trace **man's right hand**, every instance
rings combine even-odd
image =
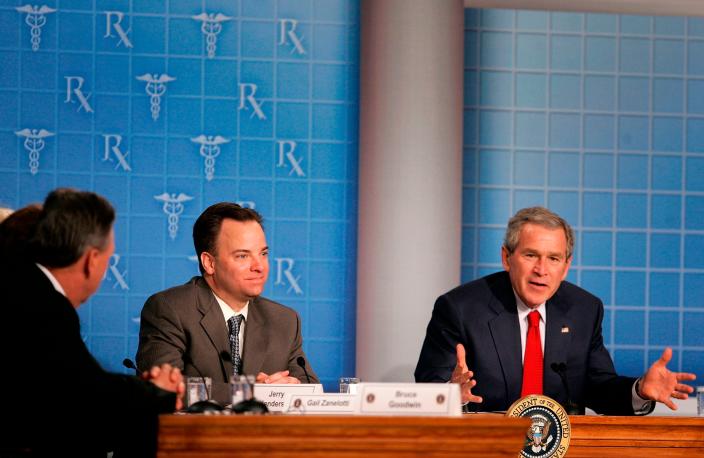
[[[450,383],[459,383],[461,391],[462,403],[465,404],[469,402],[480,403],[483,401],[482,397],[478,396],[472,394],[471,389],[477,384],[476,380],[472,380],[473,372],[469,370],[466,361],[466,355],[464,347],[462,344],[457,344],[456,347],[457,363],[450,380]]]
[[[182,374],[179,368],[170,365],[165,363],[160,366],[154,366],[149,371],[145,371],[142,375],[143,379],[148,380],[163,390],[174,392],[176,393],[176,403],[175,410],[180,410],[183,406],[183,399],[185,392],[185,386]]]

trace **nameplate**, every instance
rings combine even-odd
[[[291,397],[297,395],[312,394],[323,393],[323,388],[321,384],[254,384],[254,396],[259,400],[266,404],[269,410],[275,412],[284,412],[288,410]]]
[[[320,393],[322,394],[302,395],[293,395],[286,413],[291,414],[311,414],[342,415],[351,415],[358,412],[358,402],[359,398],[358,395],[338,393]]]
[[[360,383],[358,387],[360,413],[370,415],[403,415],[426,416],[461,416],[462,412],[459,385],[446,383]]]

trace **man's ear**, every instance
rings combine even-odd
[[[206,274],[213,275],[215,271],[215,259],[213,255],[205,251],[200,254],[200,261]]]
[[[562,281],[564,281],[568,274],[569,270],[571,266],[571,263],[573,259],[573,255],[570,256],[570,257],[566,259],[566,264],[564,272],[563,271]]]
[[[98,268],[97,263],[97,259],[98,251],[95,247],[90,247],[85,251],[83,255],[79,261],[83,271],[84,277],[89,278],[94,270]]]
[[[506,272],[510,271],[510,266],[508,260],[508,258],[510,255],[505,245],[501,245],[501,254],[502,264]]]

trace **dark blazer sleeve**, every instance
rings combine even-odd
[[[140,371],[145,371],[153,366],[168,363],[183,370],[184,366],[183,356],[187,346],[187,338],[185,328],[182,319],[173,303],[169,303],[164,293],[158,293],[148,298],[141,312],[139,345],[136,357],[136,364]]]
[[[301,321],[300,317],[296,312],[295,319],[295,336],[291,344],[291,348],[289,354],[288,369],[291,376],[297,378],[303,383],[319,383],[319,380],[316,374],[313,370],[308,359],[303,350],[303,342],[301,330]],[[298,357],[303,357],[305,367],[308,374],[306,377],[305,372],[298,362]]]
[[[66,298],[54,290],[47,278],[33,264],[13,278],[5,277],[0,278],[3,287],[11,285],[17,289],[6,298],[6,319],[0,327],[0,354],[16,376],[21,373],[25,383],[16,385],[17,395],[4,398],[3,408],[14,416],[6,427],[6,445],[32,448],[38,456],[103,456],[110,450],[123,452],[120,456],[151,457],[155,455],[159,413],[173,412],[176,404],[175,394],[161,390],[153,384],[136,378],[106,372],[89,352],[81,336],[78,314]],[[42,422],[51,426],[37,429],[37,415],[42,416]],[[8,376],[3,368],[2,377]]]
[[[632,388],[637,378],[621,376],[617,375],[612,359],[603,342],[602,325],[604,311],[602,302],[597,299],[597,313],[589,345],[584,401],[586,406],[598,413],[609,415],[633,415]]]
[[[310,383],[320,383],[303,349],[302,327],[301,318],[295,310],[265,298],[259,297],[250,305],[248,322],[245,331],[245,339],[243,361],[245,371],[254,374],[261,372],[268,374],[288,370],[289,375],[298,379],[304,383],[308,382],[305,372],[297,361],[301,356],[305,361],[306,369],[310,378]]]
[[[448,382],[457,363],[455,345],[466,340],[461,336],[462,330],[461,323],[462,321],[457,308],[452,305],[448,295],[443,295],[436,300],[430,321],[427,327],[426,334],[421,350],[418,362],[414,373],[416,382]]]

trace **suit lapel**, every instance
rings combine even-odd
[[[506,284],[493,290],[497,293],[490,306],[497,314],[495,318],[489,321],[489,325],[492,337],[506,385],[507,397],[511,399],[517,399],[520,395],[522,380],[521,340],[515,300],[510,283],[506,274]]]
[[[203,279],[199,278],[196,283],[198,287],[197,306],[202,315],[200,324],[205,333],[209,338],[215,352],[225,380],[228,380],[233,371],[233,367],[230,358],[221,358],[222,353],[230,354],[229,340],[222,312],[216,300],[212,291]]]
[[[250,302],[249,307],[248,316],[245,328],[243,359],[243,373],[257,375],[261,371],[264,361],[268,345],[268,331],[265,325],[264,318],[259,307],[259,298],[256,298]]]
[[[558,293],[546,303],[546,330],[544,356],[544,368],[545,392],[560,392],[564,391],[560,378],[554,372],[551,368],[551,363],[566,363],[567,354],[571,341],[571,336],[572,324],[568,315],[569,305],[561,299],[558,289]]]

